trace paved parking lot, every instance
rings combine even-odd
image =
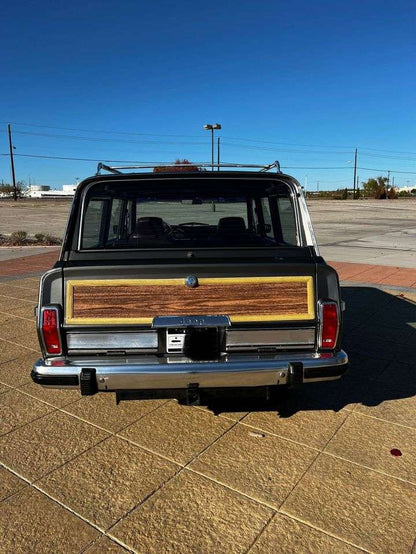
[[[78,393],[43,389],[30,382],[30,368],[39,353],[32,315],[37,293],[38,277],[26,277],[0,282],[0,503],[0,551],[10,553],[150,552],[241,553],[346,552],[411,553],[416,531],[416,388],[414,356],[416,328],[416,293],[410,289],[390,291],[351,284],[342,288],[347,305],[344,346],[351,358],[351,372],[339,382],[308,385],[294,393],[284,392],[270,404],[260,398],[219,400],[206,407],[183,407],[173,400],[129,401],[116,406],[113,393],[81,398]]]
[[[415,202],[358,202],[324,202],[311,203],[312,216],[322,250],[343,278],[342,294],[347,306],[343,345],[351,359],[350,373],[338,382],[308,385],[294,392],[284,391],[270,403],[260,397],[216,400],[203,407],[183,407],[173,400],[128,401],[117,406],[113,393],[81,398],[78,392],[43,389],[31,382],[30,369],[39,352],[33,317],[40,271],[51,266],[59,251],[51,249],[37,255],[25,250],[3,255],[0,274],[0,553],[95,553],[112,552],[166,553],[331,553],[346,552],[409,553],[416,548],[416,366],[414,360],[416,336]],[[59,202],[52,222],[47,213],[54,208],[49,202],[35,212],[20,212],[21,204],[0,213],[0,232],[12,224],[38,233],[63,228],[69,204]]]
[[[391,201],[369,200],[343,201],[321,200],[308,200],[312,220],[322,254],[327,260],[416,268],[416,198],[408,198]],[[59,237],[63,236],[70,206],[70,200],[31,200],[27,199],[16,202],[9,200],[0,200],[0,234],[9,234],[14,231],[24,230],[33,235],[37,233],[51,234]]]

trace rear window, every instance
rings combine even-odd
[[[145,249],[160,248],[167,249],[182,248],[255,247],[298,246],[297,229],[292,196],[289,187],[283,183],[270,182],[262,180],[254,181],[210,179],[165,179],[148,181],[140,180],[136,182],[98,183],[90,188],[86,194],[81,230],[81,249]]]

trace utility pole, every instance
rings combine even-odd
[[[390,184],[390,170],[388,170],[387,183],[388,188]]]
[[[319,181],[317,181],[317,191],[319,194]]]
[[[218,163],[217,171],[220,171],[220,137],[218,137],[217,140],[217,165]]]
[[[357,198],[356,197],[356,183],[357,165],[357,160],[358,150],[359,149],[355,148],[354,164],[354,168],[353,187],[353,199]]]
[[[11,172],[13,188],[13,197],[16,202],[17,200],[17,192],[15,176],[14,162],[13,153],[12,137],[11,132],[11,127],[9,123],[8,125],[9,149],[10,153]]]

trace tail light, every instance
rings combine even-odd
[[[318,341],[318,347],[321,349],[334,349],[337,341],[339,329],[339,312],[337,303],[327,301],[329,302],[321,302],[319,310],[320,314],[320,325]]]
[[[62,353],[61,340],[59,326],[59,313],[58,308],[54,307],[49,308],[43,308],[41,314],[41,330],[44,344],[47,353],[50,354],[58,355]]]

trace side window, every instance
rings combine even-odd
[[[277,203],[279,216],[281,225],[282,235],[283,240],[287,243],[291,245],[297,245],[297,240],[296,223],[293,205],[290,197],[279,197]]]
[[[102,238],[105,225],[105,204],[108,200],[100,199],[91,199],[88,204],[84,219],[82,243],[82,248],[99,248],[101,244],[100,236]]]
[[[111,203],[111,210],[107,241],[108,242],[112,241],[120,237],[121,232],[120,225],[121,221],[120,220],[122,204],[122,199],[114,198]]]

